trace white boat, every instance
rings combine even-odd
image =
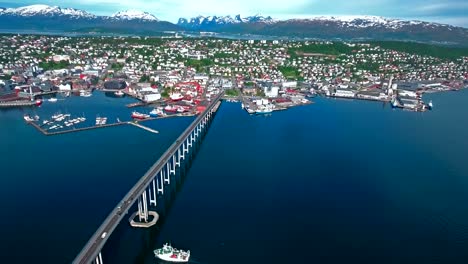
[[[258,106],[257,110],[254,111],[258,114],[262,114],[271,113],[273,110],[273,105],[269,104],[267,105],[262,105]]]
[[[170,95],[170,99],[173,101],[179,101],[183,99],[185,97],[182,94],[178,93],[173,93]]]
[[[80,90],[80,96],[85,97],[90,97],[92,95],[90,91],[84,90]]]
[[[48,102],[56,102],[59,100],[57,98],[53,97],[51,98],[50,99],[49,97]]]
[[[114,92],[115,95],[120,97],[124,96],[124,93],[120,90],[116,92]]]
[[[167,244],[164,244],[162,248],[154,250],[154,253],[156,257],[164,261],[170,262],[183,263],[188,262],[190,257],[190,250],[186,251],[180,250],[173,248],[170,244],[166,243]]]
[[[32,122],[35,120],[32,118],[28,115],[24,115],[23,117],[26,122]]]
[[[428,107],[431,111],[433,107],[433,105],[432,100],[430,100],[428,104]]]
[[[96,125],[105,125],[107,122],[107,117],[97,117],[96,120]]]

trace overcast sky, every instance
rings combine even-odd
[[[26,0],[0,0],[0,7],[15,7],[33,4],[57,5],[63,7],[71,7],[85,10],[98,15],[110,15],[118,11],[133,9],[149,12],[160,19],[175,22],[181,17],[193,17],[199,15],[233,15],[240,14],[244,16],[257,14],[268,15],[278,19],[293,18],[301,18],[322,15],[374,15],[395,18],[424,20],[468,27],[468,0],[285,0],[281,1],[275,0],[186,0],[44,0],[40,1]]]

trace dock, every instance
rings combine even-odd
[[[13,107],[30,106],[36,106],[36,101],[27,101],[23,100],[25,101],[20,101],[4,102],[0,102],[0,107]]]
[[[125,106],[128,108],[138,107],[147,105],[146,103],[142,102],[138,102],[134,103],[128,104]]]
[[[128,122],[128,124],[135,126],[155,134],[159,133],[159,131],[152,129],[148,127],[142,125],[137,122]]]
[[[67,130],[53,131],[49,131],[43,128],[43,125],[38,124],[34,121],[28,122],[27,123],[39,130],[42,134],[47,136],[58,135],[77,132],[90,130],[103,128],[114,127],[124,125],[131,125],[145,130],[149,132],[157,134],[159,131],[153,129],[142,125],[141,122],[143,122],[161,119],[175,117],[186,117],[195,116],[196,114],[188,112],[189,113],[181,113],[170,115],[158,116],[136,121],[130,121],[113,123],[109,124],[89,126],[89,127],[78,128],[74,128]],[[220,106],[218,105],[216,109]]]
[[[69,129],[71,130],[66,130],[60,131],[50,132],[42,128],[41,126],[34,122],[27,122],[41,132],[43,134],[47,136],[57,135],[71,133],[96,129],[109,127],[113,127],[127,124],[127,122],[114,123],[110,124],[92,126],[88,127]]]

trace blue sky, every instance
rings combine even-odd
[[[219,0],[90,0],[44,0],[40,1],[26,0],[0,0],[0,7],[15,7],[33,4],[57,5],[63,7],[72,7],[85,10],[98,15],[109,15],[121,10],[134,9],[150,12],[160,19],[175,22],[180,17],[191,17],[199,15],[233,15],[240,14],[244,16],[256,14],[269,15],[277,19],[292,18],[301,18],[320,15],[373,15],[407,19],[415,19],[438,22],[466,27],[468,27],[468,0],[281,0],[237,0],[233,1]]]

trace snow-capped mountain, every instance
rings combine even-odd
[[[459,27],[435,23],[411,20],[411,21],[374,16],[321,16],[297,19],[277,20],[271,18],[271,17],[255,16],[243,18],[239,15],[232,18],[231,16],[219,17],[214,16],[210,17],[199,16],[191,19],[179,19],[178,25],[189,30],[202,31],[209,31],[227,33],[264,35],[271,36],[280,36],[325,39],[349,39],[404,40],[440,42],[466,45],[468,42],[468,29]]]
[[[0,30],[5,29],[10,30],[35,30],[47,32],[49,30],[71,32],[112,32],[126,34],[149,34],[164,31],[174,31],[181,30],[180,27],[168,22],[160,21],[155,17],[148,13],[134,10],[130,10],[119,12],[111,16],[97,16],[82,10],[70,8],[64,8],[56,6],[40,5],[32,5],[16,8],[0,9]]]
[[[67,16],[75,18],[95,18],[96,16],[85,11],[72,8],[62,8],[57,6],[39,5],[32,5],[16,8],[9,8],[0,10],[0,15],[9,15],[30,17],[35,16]]]
[[[227,16],[208,16],[206,17],[202,16],[198,16],[190,19],[180,18],[178,21],[178,25],[188,28],[195,29],[209,29],[218,26],[223,25],[227,25],[243,23],[271,23],[274,21],[270,16],[266,17],[259,15],[251,16],[243,18],[239,15],[233,17],[229,15]]]
[[[138,20],[155,21],[159,21],[155,16],[146,12],[144,12],[136,10],[128,10],[124,11],[118,12],[109,17],[113,19],[132,20]]]

